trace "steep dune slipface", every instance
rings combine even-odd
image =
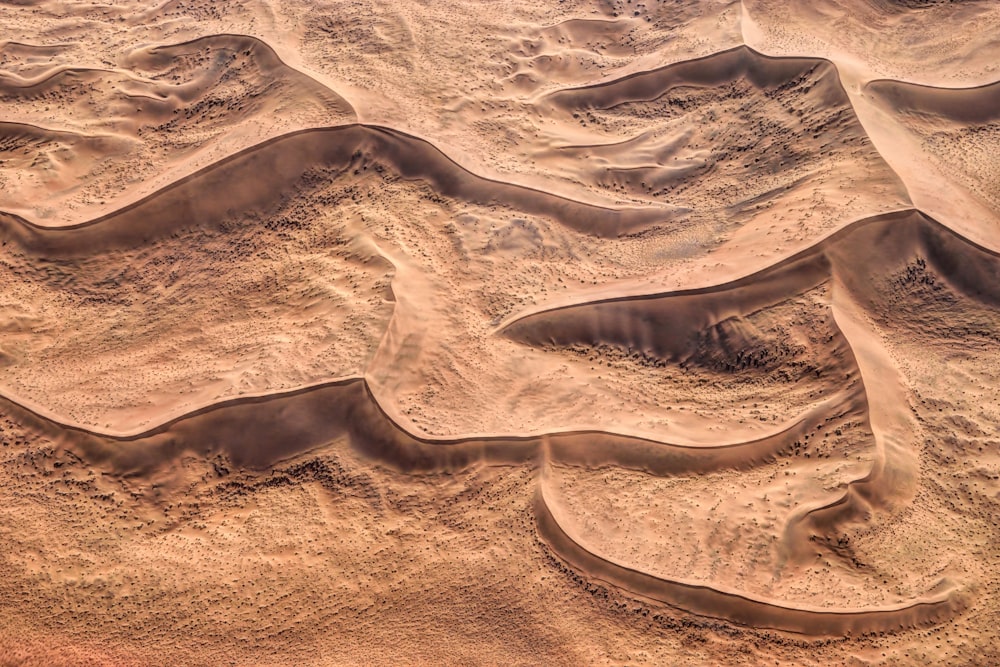
[[[168,194],[113,217],[77,229],[42,229],[9,218],[0,276],[6,325],[1,346],[5,389],[82,423],[126,431],[228,395],[291,388],[329,378],[360,373],[375,350],[393,309],[392,267],[372,244],[355,235],[353,222],[332,216],[327,202],[349,196],[351,185],[312,168],[279,192],[254,188],[253,182],[220,184],[232,199],[209,199],[196,190],[179,199]],[[248,200],[240,209],[218,210],[238,201],[235,188],[241,186]],[[72,337],[58,334],[65,326],[73,331]],[[87,372],[97,364],[101,373]],[[68,385],[64,377],[78,378]]]
[[[689,214],[665,232],[680,235],[701,247],[756,242],[762,234],[786,247],[835,229],[847,220],[905,207],[909,200],[901,183],[869,141],[840,82],[836,68],[828,61],[800,58],[770,58],[743,46],[724,52],[598,83],[554,92],[540,100],[541,106],[563,120],[562,135],[552,133],[553,148],[542,155],[551,168],[585,185],[623,199],[680,206]]]
[[[765,423],[784,422],[820,402],[857,389],[858,378],[851,352],[829,312],[829,266],[820,254],[792,260],[779,270],[715,289],[685,291],[666,295],[613,300],[533,314],[508,324],[503,330],[503,335],[573,358],[606,365],[610,378],[626,386],[645,386],[644,393],[657,404],[681,408],[666,419],[667,428],[707,440],[729,432],[743,432]]]
[[[879,80],[868,83],[864,90],[872,96],[879,107],[910,133],[922,154],[958,187],[968,190],[994,213],[1000,209],[1000,186],[994,161],[1000,142],[1000,83],[993,83],[971,88],[938,88],[888,80]]]
[[[645,207],[605,207],[580,202],[545,191],[488,179],[472,174],[423,140],[379,126],[346,125],[287,134],[226,158],[116,212],[74,225],[52,229],[10,214],[3,215],[4,236],[28,251],[48,256],[73,256],[94,247],[128,247],[175,233],[177,229],[191,226],[217,228],[228,215],[258,208],[268,213],[284,198],[285,190],[296,186],[312,168],[330,169],[333,175],[352,170],[359,173],[373,163],[379,173],[388,167],[396,177],[426,182],[444,196],[481,204],[518,204],[525,212],[551,217],[588,235],[615,237],[659,222],[664,223],[676,215],[668,209]],[[204,197],[201,192],[226,191],[227,199]]]
[[[995,285],[1000,258],[917,213],[862,222],[780,267],[721,288],[722,294],[752,285],[763,288],[781,278],[785,285],[803,285],[801,264],[820,266],[834,282],[831,306],[841,335],[861,375],[862,410],[844,422],[850,413],[831,411],[822,426],[822,440],[806,446],[806,457],[816,456],[818,465],[798,459],[801,442],[797,440],[792,460],[781,459],[761,467],[760,475],[743,472],[735,478],[678,479],[672,484],[619,475],[551,471],[548,485],[554,487],[536,501],[551,509],[542,521],[549,543],[566,548],[565,559],[601,578],[630,583],[637,592],[686,608],[704,607],[706,613],[732,618],[752,616],[797,632],[837,632],[881,629],[929,622],[967,606],[967,594],[956,589],[910,603],[890,595],[874,581],[873,572],[855,567],[872,556],[852,548],[851,536],[894,525],[894,516],[912,510],[921,484],[917,451],[925,432],[907,407],[914,393],[905,382],[908,368],[878,342],[887,330],[951,336],[953,340],[993,340],[997,330]],[[684,305],[668,310],[659,304],[670,299],[705,298],[700,294],[622,300],[569,307],[513,322],[506,334],[541,346],[587,344],[600,340],[681,359],[702,339],[685,332]],[[971,327],[960,319],[951,328],[933,319],[939,306],[963,303]],[[622,485],[605,508],[594,504],[595,488]],[[898,588],[943,586],[914,571],[914,581],[897,583]],[[742,602],[721,603],[736,581]],[[663,509],[639,509],[653,497],[663,497]],[[807,609],[839,606],[828,615],[807,613]],[[852,374],[830,373],[834,383]],[[871,609],[847,612],[850,603]],[[754,297],[751,291],[743,302],[752,307]],[[698,310],[711,317],[712,306]]]
[[[0,2],[0,403],[0,664],[980,664],[998,662],[1000,431],[1000,201],[997,197],[998,6],[985,0],[830,0],[811,4],[748,0],[372,3],[278,1],[83,4],[74,2]]]
[[[114,210],[207,164],[273,136],[304,127],[349,122],[355,118],[353,107],[339,95],[283,63],[268,45],[255,38],[237,35],[213,35],[184,43],[140,47],[116,56],[117,67],[81,68],[57,63],[40,72],[33,67],[0,73],[0,100],[17,111],[6,118],[43,126],[34,131],[56,135],[47,143],[20,142],[19,161],[3,165],[17,173],[7,172],[0,209],[24,215],[49,226],[78,223],[105,211]],[[60,136],[85,135],[89,142],[59,140]]]
[[[504,434],[450,438],[413,437],[382,411],[362,378],[348,378],[281,393],[255,394],[210,404],[144,431],[129,434],[113,433],[62,423],[14,400],[2,398],[5,413],[22,426],[117,474],[155,481],[172,477],[171,467],[189,457],[226,462],[239,468],[262,471],[305,452],[320,451],[346,443],[358,454],[396,470],[409,473],[463,472],[478,465],[514,465],[546,460],[564,465],[624,467],[658,475],[705,473],[723,469],[747,467],[802,447],[800,441],[824,417],[819,409],[787,428],[757,440],[710,446],[664,442],[609,432],[563,430],[535,435]]]
[[[742,592],[727,590],[685,580],[656,577],[602,557],[566,533],[556,517],[556,511],[540,493],[534,502],[539,518],[539,529],[547,543],[570,563],[596,578],[628,589],[653,600],[692,611],[705,616],[725,619],[763,628],[813,636],[894,631],[930,624],[951,618],[965,607],[966,603],[953,587],[944,582],[937,591],[914,600],[898,604],[854,609],[831,606],[812,606],[750,596]]]
[[[1000,104],[1000,84],[992,83],[970,88],[957,87],[953,88],[935,87],[893,80],[876,80],[868,83],[866,89],[883,105],[910,118],[921,117],[930,124],[933,120],[973,125],[984,124],[996,120],[1000,113],[997,109]]]
[[[310,68],[355,86],[359,97],[369,100],[363,107],[363,121],[407,129],[421,136],[433,136],[446,153],[467,155],[476,170],[516,180],[567,186],[566,181],[532,166],[533,152],[547,147],[544,138],[552,119],[534,114],[530,102],[537,95],[565,85],[580,85],[593,80],[596,72],[625,74],[652,66],[649,62],[673,62],[707,54],[740,44],[739,1],[713,0],[710,11],[698,0],[630,7],[625,1],[577,0],[555,4],[483,3],[473,0],[449,0],[430,6],[382,1],[370,3],[363,17],[351,5],[323,0],[306,5],[290,4],[282,8],[303,37],[298,47]],[[457,16],[475,16],[475,22],[458,21]]]
[[[994,55],[998,47],[997,28],[1000,23],[1000,11],[990,0],[962,0],[955,2],[908,0],[828,0],[812,3],[786,3],[779,0],[745,0],[743,34],[748,44],[771,53],[824,56],[839,60],[847,69],[861,65],[872,72],[870,78],[891,78],[933,85],[972,85],[996,78],[997,67]]]

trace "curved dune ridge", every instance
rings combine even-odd
[[[576,342],[595,344],[608,341],[653,354],[677,358],[683,354],[692,332],[730,317],[757,310],[785,295],[802,293],[822,280],[835,276],[861,290],[866,263],[923,255],[945,272],[949,279],[978,298],[992,300],[997,297],[989,282],[996,271],[995,259],[1000,255],[969,240],[915,209],[889,213],[854,222],[817,243],[754,274],[719,285],[634,296],[614,297],[515,316],[498,328],[498,333],[535,345],[566,345]],[[876,297],[868,288],[867,299]]]
[[[782,57],[778,58],[766,56],[745,45],[718,53],[665,66],[658,69],[639,72],[609,81],[556,91],[546,97],[561,107],[581,109],[590,108],[608,109],[630,102],[655,100],[674,88],[685,87],[713,87],[743,76],[756,87],[765,88],[782,84],[786,85],[819,69],[818,75],[826,84],[822,100],[831,105],[847,102],[847,97],[836,77],[823,76],[835,71],[833,64],[823,59]]]
[[[969,88],[947,88],[923,85],[891,80],[875,80],[867,83],[864,89],[873,95],[882,104],[897,111],[908,113],[916,113],[942,117],[964,123],[981,123],[1000,118],[1000,81]]]
[[[355,111],[351,104],[340,95],[301,72],[288,66],[278,55],[270,45],[259,39],[248,35],[230,34],[217,34],[202,37],[185,42],[141,49],[129,54],[127,62],[130,67],[146,70],[159,70],[168,68],[180,57],[208,47],[233,54],[232,59],[240,52],[247,56],[252,56],[256,66],[265,74],[275,79],[281,76],[290,77],[292,83],[299,83],[315,91],[325,104],[330,115],[355,116]],[[194,81],[180,86],[163,86],[155,91],[162,100],[176,95],[176,106],[194,101],[204,92],[205,81]]]
[[[910,136],[942,174],[986,203],[986,209],[982,212],[971,209],[968,214],[970,218],[993,217],[1000,199],[997,170],[990,162],[1000,144],[1000,81],[969,87],[937,87],[890,80],[879,79],[867,83],[863,89],[866,96],[870,96],[875,106]],[[973,227],[968,231],[982,234],[983,241],[996,248],[995,225],[985,226],[984,233]],[[954,195],[960,209],[963,198]]]
[[[470,173],[424,140],[388,128],[358,124],[298,131],[255,146],[216,163],[116,212],[71,226],[44,227],[13,214],[0,212],[1,237],[32,253],[44,256],[80,256],[96,248],[129,247],[173,234],[176,230],[196,226],[212,227],[222,220],[227,212],[253,208],[266,211],[281,199],[283,193],[312,167],[326,167],[338,170],[359,169],[373,163],[387,166],[403,178],[424,181],[446,196],[478,203],[516,206],[518,210],[552,217],[577,231],[609,238],[671,219],[671,211],[660,208],[607,208],[572,200],[549,192],[480,177]],[[225,190],[227,199],[199,197],[200,192]]]
[[[68,145],[55,156],[51,150],[23,150],[29,161],[18,165],[19,173],[31,174],[41,184],[36,188],[12,179],[0,202],[0,207],[43,219],[51,226],[78,222],[91,211],[115,210],[202,167],[260,142],[264,138],[319,125],[353,122],[358,117],[350,103],[336,92],[284,63],[270,46],[258,38],[233,33],[206,36],[176,44],[156,44],[134,48],[112,63],[105,61],[102,67],[79,67],[59,62],[70,57],[51,52],[45,65],[22,65],[19,71],[0,71],[0,100],[23,109],[19,115],[27,122],[47,126],[66,121],[52,111],[66,104],[77,108],[67,123],[74,131],[107,137],[107,141],[84,152]],[[54,180],[43,159],[50,156],[68,176]],[[37,201],[39,192],[45,192],[44,202]]]
[[[347,438],[352,447],[364,455],[400,471],[415,473],[462,471],[478,464],[505,465],[534,461],[542,457],[562,464],[627,467],[658,475],[673,475],[752,466],[788,452],[797,440],[839,407],[834,400],[820,405],[785,428],[757,440],[708,446],[662,442],[623,434],[585,430],[566,430],[533,435],[514,434],[447,438],[428,438],[411,435],[382,410],[362,377],[327,382],[282,393],[240,397],[208,405],[137,434],[111,434],[61,422],[11,398],[2,398],[4,412],[94,462],[123,475],[149,475],[186,453],[208,458],[222,453],[236,465],[263,470],[298,454]]]
[[[6,398],[4,411],[96,464],[123,475],[149,475],[187,452],[205,458],[221,454],[238,466],[262,469],[344,437],[362,454],[400,471],[418,473],[465,470],[474,465],[507,465],[537,461],[593,467],[618,466],[660,475],[703,473],[726,468],[745,469],[788,453],[804,436],[837,412],[839,403],[852,400],[850,393],[828,400],[773,435],[744,442],[711,446],[681,445],[598,431],[563,431],[544,434],[431,439],[412,436],[380,409],[363,378],[350,378],[279,394],[243,397],[210,405],[138,434],[112,435],[55,421]],[[996,256],[975,246],[917,212],[901,212],[853,224],[815,246],[757,274],[723,285],[665,294],[614,299],[538,313],[505,325],[502,334],[536,345],[596,344],[600,341],[676,361],[690,359],[692,333],[764,307],[786,295],[800,293],[833,276],[849,292],[858,266],[875,266],[889,247],[895,257],[926,255],[956,285],[975,292],[977,298],[998,299],[1000,295],[981,290],[1000,269]],[[548,543],[568,561],[634,593],[697,613],[770,628],[815,635],[881,631],[925,623],[961,609],[957,590],[894,608],[829,611],[756,600],[704,586],[660,580],[632,569],[614,567],[569,538],[544,506],[539,509],[539,526]],[[850,483],[843,497],[820,507],[806,508],[788,525],[786,542],[793,551],[817,534],[828,534],[845,521],[867,519],[875,509],[886,509],[907,493],[909,442],[884,445],[885,435],[876,431],[877,459],[869,475]],[[736,350],[750,347],[746,341],[734,341]],[[958,255],[981,259],[959,263]],[[55,236],[68,230],[44,230]],[[852,354],[866,374],[862,358]]]
[[[804,507],[792,516],[785,529],[784,547],[800,561],[810,555],[809,541],[839,534],[845,524],[870,520],[875,514],[903,510],[917,491],[918,464],[915,447],[920,431],[906,408],[894,365],[881,349],[862,312],[876,312],[880,306],[873,267],[922,258],[956,289],[995,307],[1000,294],[994,288],[1000,275],[1000,256],[963,238],[937,222],[915,212],[901,212],[855,223],[815,246],[754,275],[724,285],[665,294],[617,298],[542,311],[506,324],[500,333],[535,346],[551,347],[608,344],[675,362],[689,360],[696,351],[698,332],[757,309],[785,294],[801,293],[825,277],[835,281],[832,307],[864,383],[870,423],[874,434],[875,460],[867,475],[849,482],[842,495],[817,507]],[[869,619],[873,631],[908,615],[851,613],[827,627],[856,631]],[[784,621],[755,610],[778,627],[808,628],[804,620]],[[934,618],[950,604],[926,606],[927,618]],[[734,614],[736,618],[750,618],[752,607]],[[746,340],[735,341],[736,350],[751,348]]]
[[[742,594],[688,581],[662,579],[627,567],[603,558],[574,540],[560,525],[540,485],[534,505],[541,537],[561,558],[594,579],[627,589],[646,598],[698,614],[763,628],[814,636],[837,635],[891,631],[935,623],[959,613],[967,603],[963,596],[955,587],[944,581],[939,590],[907,603],[882,608],[860,609],[843,609],[790,605],[777,601],[753,598]]]
[[[143,529],[149,552],[170,554],[153,574],[250,535],[266,579],[284,567],[326,572],[350,540],[379,536],[361,560],[400,544],[418,559],[464,548],[520,587],[484,578],[515,609],[534,609],[528,584],[597,613],[608,636],[684,631],[724,655],[751,636],[762,662],[777,632],[783,658],[866,656],[973,628],[958,650],[974,656],[997,603],[988,545],[995,543],[998,349],[1000,342],[1000,252],[989,246],[1000,211],[992,141],[1000,139],[1000,84],[932,86],[895,79],[887,47],[870,63],[839,38],[820,56],[800,55],[817,38],[788,39],[769,0],[700,9],[693,0],[677,10],[618,2],[596,9],[550,10],[536,24],[495,7],[503,35],[468,48],[494,65],[448,80],[448,50],[417,58],[413,52],[448,25],[433,9],[372,7],[372,21],[344,20],[332,4],[252,3],[253,23],[222,21],[223,10],[171,1],[157,8],[82,8],[76,29],[0,42],[0,365],[0,457],[11,468],[0,488],[4,520],[57,504],[40,535],[65,534],[70,560],[31,569],[51,548],[4,530],[0,579],[38,583],[61,625],[72,610],[55,602],[64,583],[126,606],[146,594],[113,563],[87,553],[108,545],[72,542],[89,520],[117,533]],[[77,389],[32,380],[61,349],[86,354],[90,345],[95,373],[143,373],[140,396],[94,396],[81,408]],[[965,189],[994,217],[950,219],[912,195],[922,160]],[[411,577],[393,569],[341,584],[355,622],[378,613]],[[789,28],[819,17],[924,16],[941,2],[909,0],[789,11]],[[128,316],[88,333],[59,330],[61,312],[96,305],[85,318],[129,308]],[[418,543],[430,514],[425,498],[470,509],[440,522],[443,538]],[[234,257],[256,269],[241,282],[206,270],[200,299],[191,273]],[[231,353],[233,372],[189,366],[200,349]],[[261,519],[308,506],[301,537]],[[40,616],[29,604],[0,623],[0,663],[20,619]],[[467,548],[463,531],[486,520],[510,532]],[[328,468],[355,467],[332,483],[288,476],[288,470]],[[126,356],[153,345],[143,362],[107,368],[112,343]],[[713,51],[673,56],[675,29],[689,44],[719,43]],[[288,615],[267,626],[294,635],[316,619]],[[343,63],[317,60],[334,41],[346,50]],[[0,22],[38,3],[23,2],[0,9]],[[102,52],[88,53],[87,30],[101,31]],[[205,310],[174,342],[165,333]],[[341,523],[370,509],[362,530]],[[634,478],[663,494],[644,498]],[[407,480],[400,492],[373,480]],[[727,480],[746,497],[722,497]],[[142,337],[121,333],[144,318]],[[488,404],[494,413],[455,418]],[[274,366],[294,371],[268,382]]]

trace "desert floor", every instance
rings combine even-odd
[[[994,0],[689,0],[411,1],[14,0],[0,6],[0,665],[622,665],[1000,665],[1000,4]]]

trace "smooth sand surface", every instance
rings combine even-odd
[[[500,2],[166,1],[161,3],[18,0],[0,9],[0,665],[351,665],[355,664],[982,665],[1000,663],[1000,398],[1000,4],[989,0],[740,0]]]

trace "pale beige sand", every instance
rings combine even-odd
[[[753,0],[371,3],[275,0],[86,3],[24,0],[0,4],[0,543],[0,665],[322,664],[979,665],[998,663],[1000,453],[1000,5],[989,0],[826,0],[810,3]]]

